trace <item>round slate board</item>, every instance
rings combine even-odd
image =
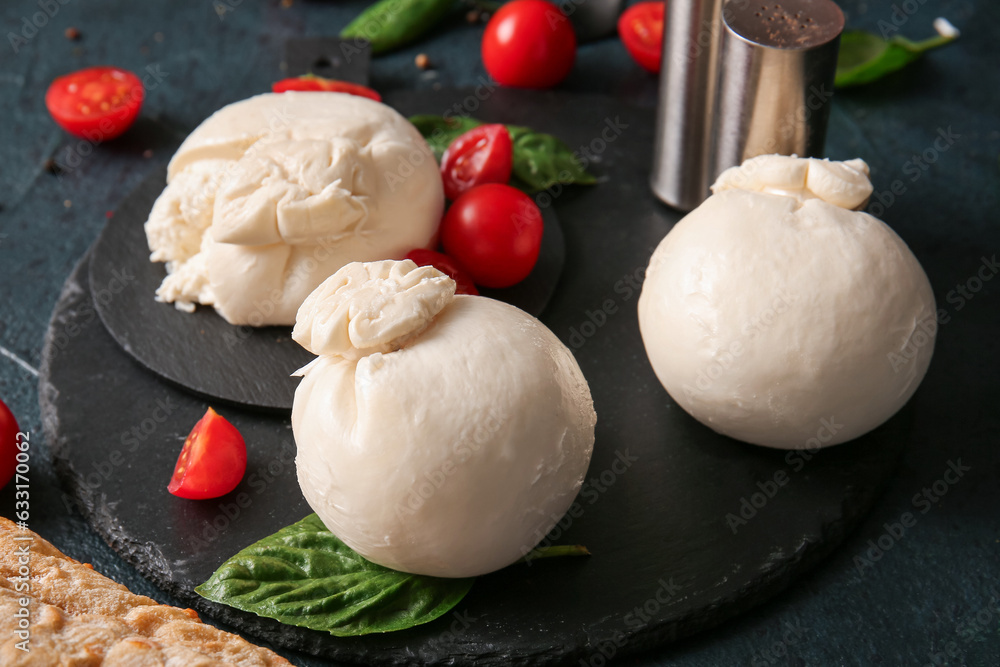
[[[166,274],[165,265],[148,261],[149,251],[143,226],[166,181],[166,167],[153,173],[123,200],[102,232],[94,248],[90,268],[92,284],[97,285],[95,305],[102,321],[122,348],[149,369],[199,395],[219,401],[274,411],[290,411],[298,379],[289,376],[315,357],[291,339],[291,327],[272,326],[259,328],[231,325],[209,307],[199,307],[191,314],[154,300],[155,293]],[[551,208],[543,209],[544,231],[538,262],[527,279],[509,289],[483,290],[481,294],[511,303],[536,316],[541,315],[555,290],[565,258],[564,240],[557,216]]]
[[[652,112],[625,108],[608,99],[497,91],[485,116],[555,130],[573,146],[589,142],[609,126],[622,131],[604,145],[596,171],[616,176],[596,188],[563,193],[556,201],[567,227],[568,262],[544,321],[572,347],[591,386],[598,415],[595,450],[586,483],[576,503],[547,541],[586,544],[593,556],[516,565],[480,578],[455,611],[432,623],[398,633],[344,639],[280,624],[203,600],[192,591],[233,553],[309,513],[294,476],[292,433],[287,419],[235,408],[222,411],[247,437],[248,475],[234,492],[217,500],[189,501],[170,496],[165,488],[185,435],[207,407],[205,402],[170,385],[131,361],[100,324],[94,309],[85,259],[70,277],[54,313],[44,352],[40,392],[45,433],[68,494],[96,529],[124,558],[158,585],[205,614],[267,642],[337,660],[382,665],[429,663],[490,665],[575,663],[597,656],[612,643],[618,656],[662,644],[717,624],[775,595],[830,551],[861,518],[888,479],[909,436],[910,415],[905,411],[862,439],[813,454],[756,448],[715,434],[682,412],[659,385],[643,353],[635,315],[636,286],[652,248],[678,216],[655,203],[645,183],[653,123]],[[449,97],[436,100],[446,109]]]

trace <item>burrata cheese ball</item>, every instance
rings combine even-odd
[[[291,92],[256,96],[221,108],[191,133],[170,161],[166,187],[155,203],[145,226],[152,262],[166,262],[168,273],[155,296],[189,312],[198,304],[211,305],[232,325],[293,325],[298,306],[324,280],[348,262],[403,258],[411,249],[433,246],[445,203],[439,169],[427,143],[408,120],[388,106],[363,97],[331,92]]]
[[[438,271],[406,260],[348,264],[322,284],[301,305],[292,337],[319,357],[300,372],[303,377],[294,397],[292,424],[297,447],[296,470],[305,499],[330,530],[366,559],[397,570],[441,577],[474,577],[509,565],[529,552],[562,517],[580,490],[593,450],[596,417],[588,384],[570,351],[539,321],[512,305],[479,296],[455,295],[455,281]]]
[[[639,325],[647,354],[657,376],[671,397],[692,416],[717,432],[750,443],[784,449],[810,449],[847,442],[879,426],[900,409],[917,389],[930,363],[937,326],[935,300],[926,274],[904,241],[883,222],[861,211],[872,191],[867,165],[861,159],[842,162],[771,155],[755,158],[724,172],[713,187],[714,194],[672,228],[652,255],[638,305]]]

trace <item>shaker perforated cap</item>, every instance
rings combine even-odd
[[[780,2],[768,1],[757,3],[746,0],[732,0],[725,6],[723,17],[730,29],[745,40],[762,46],[780,49],[810,49],[827,44],[839,36],[844,28],[844,15],[836,4],[827,0],[784,0]]]

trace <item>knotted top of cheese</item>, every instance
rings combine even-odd
[[[736,189],[791,197],[802,203],[809,199],[819,199],[841,208],[859,210],[865,206],[874,189],[869,179],[869,167],[861,158],[842,162],[780,155],[762,155],[745,161],[742,165],[728,169],[721,174],[711,188],[713,193]]]
[[[356,359],[376,352],[385,353],[398,349],[409,338],[423,331],[440,311],[453,300],[456,287],[454,280],[432,267],[419,267],[409,259],[404,261],[354,262],[346,265],[322,283],[303,303],[298,312],[292,338],[315,355],[338,356],[348,359]]]

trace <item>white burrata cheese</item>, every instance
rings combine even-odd
[[[157,292],[157,298],[191,311],[198,304],[212,305],[230,323],[241,325],[293,324],[298,307],[315,287],[350,261],[402,258],[410,249],[433,246],[444,205],[443,189],[437,164],[425,141],[410,123],[390,107],[366,98],[339,93],[291,92],[261,95],[226,106],[204,121],[183,143],[169,164],[167,186],[153,207],[145,228],[153,262],[166,262],[168,274]]]
[[[352,263],[339,270],[306,299],[299,311],[292,338],[320,357],[299,372],[304,377],[295,394],[292,417],[298,478],[306,500],[331,531],[366,559],[397,570],[441,577],[475,576],[499,569],[521,558],[550,531],[572,503],[580,488],[592,454],[596,417],[588,385],[570,351],[538,320],[510,305],[480,296],[454,295],[455,282],[437,270],[405,262]]]
[[[907,402],[924,376],[930,362],[936,331],[935,300],[927,277],[909,248],[887,225],[868,214],[852,210],[863,206],[872,192],[867,166],[861,159],[844,162],[762,155],[723,173],[713,188],[714,194],[672,228],[651,257],[638,306],[640,330],[653,370],[672,398],[692,416],[719,433],[751,443],[785,449],[813,448],[849,441],[882,424]]]

